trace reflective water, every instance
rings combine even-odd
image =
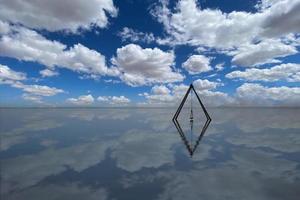
[[[192,158],[171,119],[176,109],[0,109],[1,150],[0,154],[1,164],[0,180],[1,200],[16,199],[28,200],[39,199],[47,200],[68,199],[166,199],[225,199],[236,200],[300,199],[300,109],[271,109],[251,108],[236,109],[230,108],[218,109],[208,108],[212,121],[194,153]]]

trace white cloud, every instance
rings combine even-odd
[[[1,56],[5,56],[27,61],[36,61],[47,66],[52,67],[56,64],[56,60],[58,56],[62,53],[66,46],[58,42],[54,41],[48,40],[44,37],[36,32],[25,28],[14,26],[10,26],[11,32],[12,33],[2,36],[0,40],[0,50]]]
[[[268,39],[256,44],[248,44],[240,46],[237,51],[236,51],[229,53],[234,55],[232,61],[232,63],[237,65],[249,67],[256,65],[259,65],[272,62],[279,62],[278,60],[274,60],[274,58],[284,57],[288,55],[291,55],[297,53],[297,50],[295,46],[285,44],[277,40],[272,39]]]
[[[108,103],[114,105],[125,105],[131,102],[131,100],[124,96],[99,96],[97,99],[98,101]]]
[[[99,96],[97,99],[98,101],[103,102],[108,102],[109,101],[109,97],[107,96]]]
[[[299,106],[300,98],[300,87],[288,87],[284,86],[278,87],[268,87],[258,84],[249,83],[245,83],[236,89],[236,92],[231,95],[224,92],[214,90],[218,87],[223,85],[222,83],[207,81],[209,80],[198,80],[194,81],[194,86],[201,100],[205,106]],[[177,85],[170,85],[165,91],[167,92],[158,92],[158,86],[153,87],[150,93],[142,93],[139,95],[145,97],[146,101],[143,105],[146,106],[175,106],[179,104],[182,99],[188,88],[188,85],[182,84]]]
[[[191,55],[182,65],[182,67],[186,69],[189,73],[190,74],[198,74],[204,72],[206,72],[212,70],[211,66],[210,65],[210,58],[206,57],[202,55]]]
[[[198,79],[193,82],[194,87],[198,90],[210,90],[214,89],[218,86],[222,85],[221,83],[215,82],[210,81],[206,79],[202,80],[204,79]]]
[[[0,38],[0,55],[3,56],[10,57],[26,61],[35,61],[44,65],[52,69],[55,67],[61,67],[66,68],[70,70],[85,74],[97,76],[104,75],[116,75],[115,69],[108,68],[106,65],[106,61],[105,56],[98,52],[94,50],[88,48],[79,43],[68,49],[67,50],[67,46],[59,42],[49,40],[43,36],[32,30],[16,26],[11,26],[12,32],[9,34],[5,35]]]
[[[283,39],[282,37],[282,42],[285,42],[283,43],[288,44],[294,46],[300,46],[300,35],[298,34],[290,34],[286,35]]]
[[[10,69],[8,66],[0,64],[0,82],[6,81],[7,80],[11,80],[16,81],[25,80],[26,78],[26,74],[21,72],[17,72]]]
[[[157,20],[163,24],[165,29],[170,36],[164,40],[179,44],[202,45],[214,48],[228,48],[237,47],[243,44],[251,43],[254,40],[258,38],[271,37],[279,37],[289,33],[298,33],[300,29],[299,19],[300,15],[297,11],[300,5],[300,0],[291,0],[273,1],[271,7],[264,9],[260,12],[250,13],[239,11],[233,11],[229,13],[224,13],[217,9],[202,9],[197,6],[196,0],[180,0],[173,12],[170,8],[169,10],[167,1],[162,1],[163,3],[152,10],[152,15],[157,18]]]
[[[265,87],[259,84],[248,83],[244,83],[242,86],[238,87],[236,91],[237,99],[238,102],[243,105],[254,105],[258,106],[263,105],[290,105],[288,106],[298,105],[299,107],[300,97],[300,87],[288,87],[284,86],[278,87]]]
[[[43,96],[53,96],[57,94],[65,92],[61,89],[58,89],[54,87],[45,86],[41,85],[25,85],[21,83],[17,83],[12,86],[18,88],[19,88],[23,90],[23,91],[34,95]]]
[[[201,91],[197,91],[201,99],[202,96],[202,100],[205,105],[212,106],[222,106],[231,105],[233,101],[233,98],[226,93],[218,91],[203,90]]]
[[[114,84],[121,83],[121,81],[120,80],[110,79],[105,79],[104,82],[107,83],[113,83]]]
[[[221,71],[225,69],[224,68],[225,63],[218,63],[220,64],[216,64],[215,68],[217,71]]]
[[[68,98],[66,101],[69,103],[76,105],[89,105],[93,103],[94,101],[94,100],[93,96],[89,94],[90,95],[82,95],[77,98]]]
[[[98,75],[98,74],[102,75],[106,75],[108,73],[108,69],[105,63],[105,56],[102,55],[98,52],[94,50],[89,49],[81,44],[78,44],[68,50],[60,57],[61,61],[57,63],[57,65],[61,65],[66,67],[72,70],[85,73],[90,73]]]
[[[116,97],[118,96],[113,96],[111,100],[112,100],[112,104],[126,104],[130,103],[130,99],[127,98],[123,96]]]
[[[278,37],[283,36],[290,33],[299,33],[300,31],[300,16],[299,12],[300,6],[300,1],[298,0],[283,0],[279,1],[273,1],[272,4],[274,4],[267,9],[264,9],[262,16],[262,20],[260,25],[262,30],[260,34],[264,37]]]
[[[76,32],[80,29],[90,29],[94,27],[106,27],[108,23],[108,15],[115,17],[117,14],[117,9],[114,5],[112,0],[89,0],[88,4],[85,0],[66,0],[62,1],[58,0],[44,1],[43,0],[29,1],[9,0],[11,1],[1,1],[0,14],[0,20],[7,21],[17,24],[22,24],[27,27],[37,29],[44,29],[51,31],[65,30],[67,31]]]
[[[53,87],[52,87],[40,85],[33,84],[35,85],[28,85],[21,82],[27,79],[25,73],[17,72],[13,70],[11,70],[8,66],[2,65],[0,63],[0,84],[7,84],[11,86],[12,87],[22,89],[24,92],[29,93],[24,95],[23,98],[29,100],[30,98],[39,101],[38,99],[41,99],[41,96],[47,97],[49,96],[53,96],[57,94],[65,92],[64,91],[64,90]],[[29,97],[29,94],[34,96],[34,99],[33,97]]]
[[[148,103],[152,104],[156,104],[167,103],[172,102],[174,100],[174,96],[171,95],[171,93],[170,89],[163,85],[158,86],[158,85],[154,86],[153,86],[151,90],[151,94],[145,93],[140,95],[140,96],[144,96],[147,99]]]
[[[176,12],[172,12],[167,6],[166,4],[161,7],[157,7],[153,13],[164,26],[166,31],[171,37],[166,39],[179,44],[202,45],[212,47],[230,47],[241,42],[248,42],[253,34],[257,30],[251,30],[251,27],[256,27],[257,20],[253,17],[254,15],[243,12],[234,12],[227,14],[223,13],[219,10],[203,9],[198,8],[195,0],[182,0],[177,3]]]
[[[47,69],[43,69],[45,70],[41,70],[39,73],[43,76],[41,77],[50,77],[59,75],[59,73],[58,72]]]
[[[270,62],[274,62],[276,57],[282,57],[297,53],[296,48],[290,45],[280,43],[279,41],[296,34],[300,32],[300,15],[298,11],[300,8],[300,0],[294,0],[263,1],[263,5],[258,6],[262,8],[257,12],[253,13],[241,11],[233,11],[229,13],[225,13],[218,9],[201,9],[196,0],[179,0],[174,9],[169,8],[169,1],[163,1],[152,10],[152,14],[158,21],[164,25],[167,36],[157,41],[159,43],[167,44],[172,46],[176,45],[185,44],[197,47],[202,50],[209,48],[215,49],[219,52],[228,54],[234,56],[233,62],[239,65],[248,66]],[[258,44],[256,43],[262,41]]]
[[[9,24],[0,20],[0,36],[2,34],[6,34],[10,32],[10,29]]]
[[[152,90],[152,93],[159,95],[169,94],[170,92],[170,91],[166,86],[162,85],[158,86],[156,86],[152,87],[151,92]]]
[[[182,81],[184,76],[179,73],[174,71],[172,68],[174,64],[174,59],[175,57],[173,52],[165,52],[157,48],[146,48],[144,49],[138,45],[133,44],[129,44],[121,48],[117,48],[117,56],[112,58],[112,63],[116,66],[120,73],[120,78],[127,84],[133,86],[147,85],[155,83],[164,83]]]
[[[42,103],[42,97],[40,96],[36,96],[25,93],[22,95],[22,98],[25,100],[31,101],[37,103]]]
[[[130,28],[126,27],[124,27],[118,34],[119,37],[121,37],[122,41],[126,41],[127,40],[133,42],[142,42],[149,43],[155,41],[155,37],[154,37],[153,33],[146,33],[140,32]]]
[[[154,86],[151,90],[151,94],[145,93],[139,95],[144,96],[147,101],[147,105],[151,106],[152,105],[162,105],[173,106],[177,105],[181,101],[187,90],[189,86],[184,84],[177,85],[172,85],[168,88],[165,86]],[[198,94],[205,105],[213,106],[226,105],[232,102],[234,100],[227,94],[222,92],[216,91],[211,91],[215,88],[222,85],[221,83],[213,82],[206,80],[199,79],[194,81],[194,86]]]
[[[244,71],[234,71],[226,75],[227,78],[238,78],[250,81],[264,81],[269,82],[274,81],[285,80],[287,81],[296,82],[300,81],[300,64],[290,63],[286,63],[288,64],[283,64],[275,66],[270,68],[262,69],[250,68],[252,69],[247,69]]]

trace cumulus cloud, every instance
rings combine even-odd
[[[144,96],[146,98],[148,105],[166,105],[170,106],[171,105],[175,106],[181,101],[189,86],[184,84],[177,85],[170,85],[169,87],[163,86],[156,86],[152,87],[150,94],[146,93],[140,94],[140,96]],[[229,104],[233,101],[231,97],[227,94],[222,92],[216,91],[212,91],[223,84],[214,82],[204,79],[205,80],[199,79],[195,80],[193,84],[202,101],[207,105],[212,106],[216,106]]]
[[[107,26],[108,22],[108,16],[117,17],[117,9],[114,5],[112,0],[90,0],[88,3],[83,0],[66,0],[62,1],[58,0],[46,1],[39,0],[35,1],[25,1],[11,0],[9,1],[1,1],[0,16],[0,20],[7,21],[17,24],[22,24],[27,27],[37,29],[45,29],[49,31],[54,31],[65,30],[71,32],[76,32],[80,29],[86,29],[88,30],[94,27],[98,27],[102,28]]]
[[[31,85],[25,84],[20,81],[26,81],[26,74],[21,72],[17,72],[11,69],[7,66],[3,65],[0,64],[0,84],[7,84],[11,86],[12,87],[20,89],[27,93],[28,94],[23,94],[23,98],[27,100],[32,100],[36,102],[41,102],[41,98],[44,97],[53,96],[57,94],[65,92],[64,91],[64,90],[53,87],[46,86],[42,85],[35,85],[37,84]]]
[[[108,102],[110,98],[108,97],[110,96],[99,96],[97,99],[98,101],[103,102]]]
[[[25,101],[26,100],[37,103],[42,103],[42,97],[40,96],[36,96],[25,93],[22,95],[22,97]]]
[[[153,86],[151,90],[151,94],[145,93],[140,95],[140,96],[144,96],[150,104],[154,104],[158,103],[158,104],[162,103],[166,103],[171,102],[174,100],[174,96],[171,93],[170,89],[163,85],[155,85],[157,86]]]
[[[130,102],[130,99],[127,98],[123,96],[117,97],[118,96],[113,96],[112,99],[111,98],[113,104],[126,104]]]
[[[151,92],[152,90],[152,93],[160,95],[160,94],[164,95],[165,94],[169,94],[170,92],[170,91],[166,86],[162,85],[158,86],[156,86],[152,87]]]
[[[135,30],[127,27],[124,27],[118,34],[119,37],[121,37],[122,41],[126,41],[127,40],[133,42],[142,42],[149,43],[155,41],[155,37],[154,37],[153,33],[145,33],[138,31]]]
[[[48,40],[44,37],[35,31],[20,27],[16,26],[11,26],[10,29],[11,29],[10,34],[3,35],[0,39],[0,50],[1,56],[5,56],[27,61],[36,61],[47,66],[53,67],[55,64],[55,60],[58,55],[67,47],[59,42]]]
[[[101,74],[105,75],[109,73],[107,67],[105,63],[105,56],[94,50],[92,50],[80,44],[77,44],[68,51],[65,51],[61,58],[61,63],[56,64],[59,65],[65,66],[70,69],[79,72],[97,74],[95,75]]]
[[[0,64],[0,82],[3,82],[7,80],[19,81],[27,79],[26,78],[26,74],[21,72],[17,72],[13,70],[11,70],[8,66]]]
[[[244,71],[234,71],[226,75],[227,78],[232,78],[230,79],[238,78],[250,81],[264,81],[268,82],[275,81],[284,80],[292,82],[296,82],[300,81],[300,64],[290,63],[286,63],[288,64],[283,64],[275,66],[270,68],[262,69],[250,68],[252,69],[247,69]]]
[[[223,13],[219,10],[202,9],[198,8],[195,0],[180,0],[176,6],[176,12],[173,12],[169,9],[167,4],[163,4],[161,7],[157,7],[153,14],[157,17],[159,21],[163,23],[165,29],[170,36],[169,41],[181,44],[200,45],[215,47],[230,47],[240,42],[248,42],[254,30],[249,29],[257,23],[256,19],[253,19],[252,15],[244,12],[235,12],[227,14]],[[247,23],[245,23],[245,19],[247,19]]]
[[[112,62],[117,68],[120,73],[120,78],[127,84],[133,86],[147,85],[157,83],[164,83],[182,81],[184,76],[177,72],[172,69],[174,62],[175,57],[173,52],[165,52],[157,48],[146,48],[144,49],[138,45],[133,44],[129,44],[121,48],[117,48],[117,56],[112,58]]]
[[[261,35],[264,37],[277,37],[285,35],[289,33],[299,33],[300,31],[299,20],[300,22],[300,15],[298,11],[299,11],[300,7],[300,1],[298,0],[283,0],[279,1],[269,1],[269,8],[263,10],[263,14],[261,25],[262,30]]]
[[[131,100],[124,96],[100,96],[96,99],[100,102],[103,102],[115,105],[122,105],[127,104],[131,102]]]
[[[0,36],[1,34],[5,34],[9,33],[10,29],[9,24],[0,20]]]
[[[215,68],[217,71],[221,71],[225,69],[224,68],[225,63],[218,63],[220,64],[216,64]]]
[[[181,44],[185,44],[202,48],[207,47],[215,49],[222,52],[230,52],[233,50],[237,50],[233,60],[237,64],[246,66],[273,61],[274,58],[293,54],[297,51],[294,47],[272,41],[275,39],[283,39],[291,34],[294,35],[300,32],[300,15],[298,11],[300,7],[300,0],[287,0],[269,1],[261,6],[259,12],[251,13],[240,11],[233,11],[229,13],[224,13],[218,9],[201,9],[196,0],[179,0],[174,9],[169,8],[168,1],[164,1],[152,9],[152,14],[158,21],[164,25],[164,29],[168,34],[166,38],[162,38],[159,42],[172,45]],[[268,44],[269,42],[273,42],[276,44]]]
[[[272,34],[279,37],[287,33],[299,33],[299,13],[294,11],[300,6],[300,2],[297,0],[284,0],[275,2],[273,1],[271,6],[256,13],[250,13],[239,11],[235,11],[228,13],[224,13],[217,9],[202,9],[198,7],[195,0],[179,0],[173,13],[168,7],[167,1],[163,1],[162,5],[157,6],[152,11],[153,16],[157,18],[157,20],[163,24],[166,31],[171,36],[170,40],[181,44],[202,45],[217,48],[228,48],[237,46],[250,42],[258,37],[266,37],[271,30],[276,31]],[[282,30],[281,32],[276,32],[277,29]],[[284,28],[288,25],[288,29]]]
[[[64,91],[62,89],[58,89],[54,87],[45,86],[41,85],[26,85],[18,83],[15,83],[13,87],[19,88],[23,90],[23,91],[34,95],[45,96],[53,96],[59,93],[63,93]]]
[[[20,82],[7,82],[3,84],[8,84],[12,87],[20,89],[24,91],[25,93],[22,97],[26,100],[32,100],[30,101],[41,103],[42,96],[43,97],[47,97],[54,96],[60,93],[64,93],[65,91],[61,89],[59,89],[55,87],[51,87],[43,85],[35,85],[37,84],[32,85],[24,84]]]
[[[186,69],[189,73],[190,74],[198,74],[204,72],[206,72],[212,70],[211,66],[210,65],[210,58],[206,57],[202,55],[191,55],[182,65],[182,67]]]
[[[217,82],[213,82],[206,79],[202,80],[204,79],[198,79],[193,82],[194,87],[198,90],[209,90],[214,89],[218,86],[221,86],[222,84]]]
[[[249,83],[244,83],[244,84],[237,88],[236,92],[237,98],[237,102],[238,102],[243,105],[290,105],[290,106],[294,105],[298,105],[299,107],[300,97],[300,87],[288,87],[284,86],[278,87],[266,87],[259,84]]]
[[[43,76],[41,77],[50,77],[59,75],[59,73],[58,72],[47,69],[43,69],[45,70],[41,70],[39,73]]]
[[[257,44],[250,44],[244,45],[238,48],[238,50],[230,53],[230,54],[234,54],[232,61],[232,63],[237,65],[249,67],[262,64],[274,62],[281,62],[273,59],[276,58],[283,57],[297,53],[297,50],[295,46],[285,44],[277,40],[272,39],[268,39],[261,42]]]
[[[82,95],[77,98],[68,98],[66,101],[69,103],[76,105],[89,105],[93,103],[94,101],[94,100],[93,96],[89,94],[90,95]]]
[[[44,65],[52,69],[55,67],[61,67],[66,68],[73,71],[85,74],[98,76],[103,75],[115,75],[115,71],[111,69],[106,66],[106,61],[105,56],[98,52],[94,50],[88,48],[79,43],[67,49],[67,46],[59,42],[49,40],[35,31],[31,30],[21,27],[16,26],[12,26],[10,34],[6,34],[0,38],[0,55],[26,61],[34,61]]]
[[[299,106],[300,98],[300,87],[288,87],[284,86],[278,87],[267,87],[259,84],[249,83],[245,83],[236,89],[236,90],[232,95],[216,90],[219,86],[223,86],[223,84],[218,82],[214,82],[206,80],[199,79],[195,80],[193,84],[203,103],[208,106]],[[188,88],[188,85],[182,84],[177,85],[161,86],[154,86],[150,93],[141,93],[138,95],[145,97],[146,101],[144,105],[153,106],[151,105],[160,106],[175,106],[179,104],[182,99]]]

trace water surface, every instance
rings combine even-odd
[[[1,109],[0,111],[0,137],[1,141],[0,152],[1,165],[0,178],[1,200],[16,199],[41,199],[45,200],[70,199],[130,199],[173,199],[178,200],[198,199],[263,200],[300,199],[300,109],[242,108],[209,108],[208,111],[212,119],[192,158],[171,119],[176,109],[14,109]],[[194,130],[193,135],[188,135],[189,125],[182,123],[188,139],[194,142],[202,126]]]

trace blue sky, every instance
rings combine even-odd
[[[299,53],[300,37],[300,28],[299,0],[263,0],[259,1],[231,0],[207,0],[203,1],[189,0],[170,1],[134,0],[119,1],[107,0],[93,0],[88,2],[83,0],[49,1],[40,0],[35,2],[11,0],[2,2],[0,10],[0,102],[1,106],[150,106],[178,104],[189,83],[193,83],[206,104],[213,106],[300,106],[300,57]]]

